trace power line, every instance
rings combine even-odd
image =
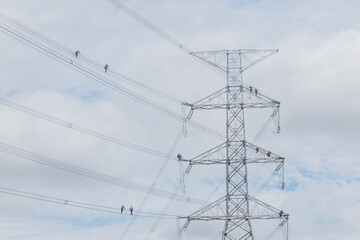
[[[73,173],[81,176],[86,177],[106,183],[123,187],[133,190],[148,193],[151,188],[147,186],[135,183],[129,181],[114,177],[101,173],[90,170],[74,165],[50,158],[21,149],[4,143],[0,143],[0,151],[28,160],[44,165],[55,168],[65,171]],[[192,198],[188,198],[185,196],[180,195],[176,195],[175,200],[183,202],[188,202],[192,204],[200,205],[204,203],[204,201],[199,199]],[[153,188],[151,192],[152,195],[161,196],[159,197],[170,198],[174,195],[170,192]]]
[[[115,0],[108,0],[109,2],[119,9],[126,13],[135,20],[137,21],[144,26],[155,33],[159,36],[173,45],[182,51],[187,54],[189,54],[193,51],[188,47],[186,46],[170,35],[137,13],[119,1]]]
[[[34,113],[33,111],[29,111],[29,109],[25,109],[25,112],[29,113],[35,116],[43,118],[67,127],[73,128],[81,131],[84,132],[83,129],[71,124],[67,123],[68,122],[59,121],[59,119],[55,119],[48,116],[43,117],[45,116],[42,114],[37,113],[39,112]],[[146,198],[144,199],[143,204],[145,203],[151,192],[153,187],[156,183],[162,174],[164,168],[166,164],[164,164],[162,169],[158,174],[157,178],[147,194]],[[20,110],[24,111],[24,107],[20,107]],[[87,133],[89,133],[88,129],[84,131]],[[17,106],[16,109],[19,110],[19,106]],[[98,132],[95,136],[99,136]],[[132,222],[134,222],[134,219],[136,218],[133,218]],[[101,137],[104,138],[103,134]],[[7,105],[9,105],[8,103],[7,101]],[[181,136],[182,132],[181,134],[178,136]],[[107,139],[108,139],[107,135],[106,138]]]
[[[189,55],[203,65],[210,68],[211,69],[222,76],[226,73],[225,72],[220,70],[219,68],[214,65],[208,65],[192,54],[193,51],[187,46],[182,43],[174,37],[167,33],[133,10],[118,0],[107,0],[118,9],[124,12],[130,16],[132,18],[148,29],[156,34],[172,45],[186,54]]]
[[[48,47],[41,43],[6,25],[3,22],[0,26],[0,31],[4,32],[7,35],[40,52],[58,62],[104,85],[128,97],[170,117],[182,122],[184,121],[183,116],[152,101],[138,94],[99,74],[88,68],[78,64],[71,59],[59,53],[54,51]],[[223,134],[213,130],[201,124],[197,123],[193,121],[189,121],[188,124],[201,131],[205,132],[218,138],[224,139]]]
[[[142,210],[152,192],[153,188],[154,187],[155,187],[163,173],[167,164],[169,159],[165,159],[152,184],[151,187],[142,201],[140,205],[139,209]],[[181,137],[183,134],[183,129],[182,127],[174,142],[169,152],[169,155],[172,155],[181,138]],[[134,223],[136,219],[136,217],[134,218],[132,218],[122,235],[121,239],[123,239],[126,235],[129,230]]]
[[[172,195],[168,200],[164,207],[163,208],[160,214],[156,219],[155,222],[150,229],[150,231],[148,231],[148,233],[145,239],[149,239],[150,236],[158,226],[161,221],[166,214],[165,214],[168,209],[171,205],[177,194],[177,193],[181,188],[181,182],[179,182],[172,194]],[[184,179],[186,175],[185,173],[184,177]],[[206,202],[202,203],[205,204]]]
[[[225,182],[226,178],[222,179],[219,183],[214,189],[208,196],[205,201],[205,203],[200,207],[204,207],[210,200],[215,194],[219,189]],[[181,226],[178,230],[178,231],[177,235],[181,235],[185,230],[185,229],[183,226],[181,229]],[[175,240],[176,239],[176,235],[174,235],[171,239],[171,240]],[[147,235],[150,236],[150,234],[156,229],[154,228],[151,229],[153,230],[152,232]],[[156,227],[159,225],[157,223]],[[216,238],[218,237],[214,238],[214,239],[218,239]],[[163,209],[162,213],[164,211]],[[161,218],[161,217],[162,216],[158,217]]]
[[[35,49],[56,60],[62,62],[62,64],[66,65],[74,69],[74,65],[79,68],[83,71],[84,74],[84,68],[81,67],[83,66],[76,66],[76,64],[72,63],[71,66],[69,64],[67,60],[67,58],[60,54],[55,53],[48,49],[42,44],[38,42],[31,39],[30,40],[23,36],[17,31],[11,28],[1,27],[8,32],[5,33],[9,35],[9,33],[16,36],[16,39]],[[85,75],[86,75],[94,79],[94,72],[90,71],[85,71]],[[108,84],[104,84],[108,86],[109,82],[105,82]],[[152,107],[156,106],[157,105],[152,105]],[[194,123],[190,123],[191,126]],[[112,85],[110,86],[117,87],[113,85]],[[87,70],[86,67],[85,70]],[[171,116],[171,111],[170,114]]]
[[[86,75],[90,77],[91,75],[94,76],[94,72],[90,71],[90,73],[88,71],[87,74],[84,75]],[[35,43],[38,43],[38,45],[35,44],[36,45],[36,47],[38,47],[38,48],[34,48],[36,49],[39,50],[39,45],[41,49],[41,46],[44,46],[35,41]],[[149,100],[148,101],[147,103],[151,105],[151,103],[154,103]],[[129,93],[131,95],[131,93],[134,93],[132,91],[128,90],[129,92],[126,92]],[[174,199],[176,194],[175,195],[173,194],[171,199]],[[169,112],[167,112],[168,113],[168,116],[171,116],[171,112],[170,113]],[[190,125],[193,125],[194,123],[193,122],[190,123]],[[171,201],[168,202],[168,206],[171,203]],[[165,216],[164,212],[162,213],[162,216]],[[13,31],[10,31],[10,33],[15,33]],[[134,96],[133,94],[132,97],[135,97],[136,95]],[[8,29],[4,28],[5,30],[8,30]],[[138,99],[138,101],[141,100],[141,98],[140,99]],[[48,54],[44,54],[49,56]],[[72,64],[72,65],[76,65],[76,64]],[[106,85],[106,84],[103,83],[102,84]],[[159,110],[159,109],[155,109],[155,110]],[[83,69],[80,70],[84,71]],[[87,74],[90,74],[90,76],[88,75]],[[109,84],[108,82],[105,83]],[[74,69],[73,67],[70,67]],[[84,74],[83,72],[80,72]],[[94,78],[91,78],[95,80]],[[114,83],[110,81],[111,83]],[[18,35],[18,37],[20,36]],[[22,38],[24,40],[24,38]],[[17,40],[19,40],[18,38]],[[44,49],[42,49],[43,51]],[[107,85],[109,87],[109,85]],[[123,94],[124,92],[122,92]],[[127,95],[128,97],[129,95]],[[154,107],[154,105],[152,105]],[[67,65],[69,66],[68,64]],[[21,37],[20,38],[21,39]],[[148,105],[148,106],[150,106]],[[163,112],[163,113],[165,113]],[[173,117],[174,118],[174,116]],[[182,120],[182,118],[181,119]],[[210,132],[212,132],[210,131]]]
[[[0,187],[0,193],[31,199],[58,204],[75,207],[80,208],[97,211],[116,214],[125,215],[131,215],[125,212],[121,213],[121,209],[119,208],[111,207],[97,204],[93,204],[82,202],[52,197],[45,195],[32,193],[14,189],[5,187]],[[161,214],[157,213],[140,211],[136,210],[136,213],[132,217],[149,217],[153,218],[158,216]],[[165,218],[170,219],[175,219],[179,216],[166,214]]]
[[[148,231],[148,233],[146,237],[147,240],[155,229],[156,229],[163,217],[170,206],[175,198],[178,192],[181,188],[182,182],[180,181],[173,192],[171,196],[168,200],[164,207],[163,208],[160,215],[156,220],[155,222],[150,229],[150,231]],[[188,175],[189,172],[187,170],[183,175],[182,179],[185,180],[185,179]],[[206,204],[207,202],[208,201],[204,201],[202,205]]]
[[[10,101],[4,98],[0,97],[0,104],[1,104],[10,108],[30,115],[41,119],[75,131],[100,139],[116,144],[130,148],[136,150],[157,156],[164,158],[168,158],[176,160],[176,156],[168,156],[168,154],[164,153],[148,148],[135,144],[113,137],[107,135],[75,124],[59,119],[32,109],[28,108],[24,106]]]
[[[74,56],[74,51],[67,47],[51,39],[32,29],[18,21],[0,12],[0,19],[6,22],[12,26],[18,28],[22,31],[24,31],[29,34],[33,37],[39,39],[44,42],[70,56]],[[127,83],[140,88],[148,92],[171,101],[182,104],[180,103],[184,102],[168,94],[146,85],[143,83],[135,80],[123,74],[117,72],[113,70],[109,70],[109,74],[115,78],[119,80],[127,82]],[[98,63],[82,54],[80,54],[76,59],[80,61],[82,60],[88,64],[97,68],[102,69],[104,65]]]

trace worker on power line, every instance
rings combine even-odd
[[[279,213],[279,217],[282,217],[284,212],[283,211],[282,209]]]
[[[258,88],[257,90],[256,86],[254,90],[256,95],[257,95],[258,91]]]
[[[130,210],[131,215],[133,215],[133,206],[131,206],[129,210]]]
[[[78,49],[75,53],[75,57],[77,58],[80,54],[80,51]]]
[[[256,153],[260,152],[259,151],[259,148],[257,146],[256,148]]]
[[[268,151],[267,154],[268,157],[270,157],[271,153],[271,151]]]
[[[106,74],[107,72],[109,67],[107,63],[104,67],[105,71]]]
[[[253,87],[251,85],[249,86],[250,94],[253,90]]]
[[[121,210],[121,214],[122,214],[125,208],[124,205],[122,205]]]
[[[177,154],[177,158],[179,162],[180,161],[182,160],[182,155],[181,154]]]

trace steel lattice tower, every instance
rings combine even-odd
[[[228,239],[254,239],[254,236],[251,221],[257,219],[282,219],[280,225],[286,227],[286,236],[287,234],[287,224],[289,215],[287,213],[279,214],[279,210],[249,195],[248,182],[248,172],[247,165],[251,163],[276,163],[278,167],[274,170],[279,172],[283,178],[284,172],[284,158],[276,154],[270,152],[246,141],[245,128],[245,115],[244,110],[247,108],[273,108],[275,112],[270,116],[279,123],[279,112],[280,102],[265,96],[257,91],[257,90],[243,84],[242,75],[243,71],[278,51],[276,50],[227,50],[203,52],[195,52],[191,54],[214,67],[218,70],[226,74],[227,86],[224,88],[192,104],[185,103],[185,105],[191,106],[191,110],[206,109],[206,110],[219,109],[224,109],[226,112],[226,142],[207,151],[189,160],[190,165],[226,164],[226,195],[214,202],[206,206],[187,217],[188,222],[185,225],[185,229],[191,221],[198,220],[225,220],[225,225],[222,237],[223,240]],[[220,215],[213,214],[214,208],[222,210],[224,214]],[[219,152],[222,152],[225,158],[219,158]],[[226,102],[221,101],[226,98]],[[277,130],[280,131],[279,125]]]

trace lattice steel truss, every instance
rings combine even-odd
[[[274,111],[271,117],[278,120],[280,102],[266,96],[249,86],[244,86],[242,79],[242,72],[273,54],[278,50],[227,50],[190,53],[194,56],[216,68],[226,74],[227,86],[220,90],[192,104],[184,104],[191,107],[191,110],[197,110],[204,109],[209,110],[218,109],[222,109],[226,110],[226,142],[207,151],[189,160],[190,165],[226,164],[226,195],[223,197],[188,216],[186,226],[192,221],[197,220],[225,220],[225,226],[222,235],[222,240],[229,239],[254,239],[253,229],[251,222],[254,219],[282,219],[281,225],[284,225],[288,220],[289,215],[286,213],[280,214],[280,210],[273,207],[253,197],[249,196],[248,187],[248,174],[247,165],[251,163],[276,163],[278,167],[276,171],[282,170],[282,177],[283,173],[284,158],[246,141],[245,134],[244,109],[249,108],[272,108]],[[222,215],[214,214],[214,209],[221,209]],[[280,127],[278,123],[276,131],[280,131]],[[217,157],[219,156],[226,156],[225,158]]]

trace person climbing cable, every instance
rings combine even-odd
[[[181,161],[182,159],[182,155],[181,154],[177,154],[178,161]]]
[[[131,205],[130,210],[131,215],[133,215],[133,205],[132,207]]]
[[[271,153],[271,151],[268,151],[267,154],[268,157],[270,157]]]
[[[279,216],[282,217],[284,212],[283,211],[282,209],[279,213]]]
[[[252,92],[253,88],[251,85],[249,86],[250,94]]]
[[[121,210],[121,214],[122,214],[125,208],[124,205],[122,205]]]
[[[75,53],[75,57],[77,58],[80,54],[80,51],[78,49]]]
[[[257,96],[258,91],[257,87],[256,89],[255,87],[255,93]]]
[[[109,67],[107,63],[104,67],[105,71],[106,74],[107,72]]]

